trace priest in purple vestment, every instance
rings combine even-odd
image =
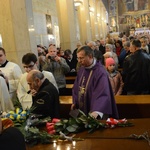
[[[82,110],[86,115],[90,112],[92,116],[96,118],[100,117],[102,119],[106,119],[109,117],[118,118],[118,113],[114,97],[108,76],[104,67],[101,63],[94,58],[94,52],[91,48],[87,46],[82,46],[84,47],[79,48],[77,52],[77,57],[78,61],[81,66],[78,72],[73,88],[73,103],[71,107],[72,110],[76,108]]]

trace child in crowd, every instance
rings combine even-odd
[[[122,77],[119,71],[117,71],[115,66],[115,62],[113,58],[107,58],[105,62],[105,66],[107,70],[110,81],[114,94],[115,95],[121,95],[122,93],[123,86],[124,84],[122,78]]]

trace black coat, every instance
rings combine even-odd
[[[45,80],[41,86],[37,94],[33,98],[32,97],[33,101],[32,107],[35,108],[32,112],[33,113],[38,114],[42,114],[44,116],[50,116],[52,118],[57,118],[61,117],[59,115],[59,94],[57,90],[54,85],[50,82],[49,83],[48,79],[45,79]]]
[[[123,66],[123,72],[122,72],[124,84],[124,88],[126,91],[127,92],[132,92],[134,94],[146,94],[150,93],[150,59],[149,55],[142,50],[138,50],[133,54],[131,54],[125,58]]]
[[[23,135],[17,128],[13,127],[10,127],[8,128],[4,130],[3,131],[1,135],[0,133],[0,150],[26,150],[25,140]]]

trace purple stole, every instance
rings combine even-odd
[[[83,113],[84,111],[86,115],[88,113],[87,106],[86,98],[87,90],[89,84],[93,71],[94,70],[90,70],[88,73],[84,73],[84,70],[79,81],[79,92],[78,97],[79,105],[79,109],[83,111]]]

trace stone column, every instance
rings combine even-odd
[[[36,46],[34,38],[34,30],[32,14],[32,1],[26,0],[4,0],[6,1],[1,0],[0,3],[0,33],[2,37],[2,44],[4,48],[6,51],[7,59],[16,63],[22,66],[21,63],[21,59],[24,54],[28,52],[34,51],[36,50]],[[29,14],[27,12],[27,9],[30,10],[30,17]]]
[[[79,22],[80,34],[80,42],[81,40],[82,44],[85,44],[86,41],[88,41],[92,40],[92,36],[91,32],[92,28],[91,27],[91,23],[89,9],[89,4],[88,0],[83,0],[83,4],[77,8]]]
[[[77,36],[76,32],[76,28],[75,13],[74,1],[72,0],[56,0],[57,13],[59,26],[60,32],[60,38],[61,44],[60,42],[61,47],[63,50],[68,49],[74,50],[76,47]]]

